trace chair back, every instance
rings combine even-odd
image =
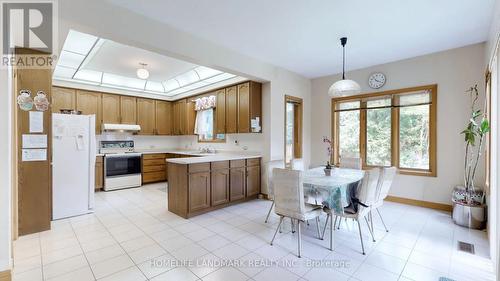
[[[357,197],[361,203],[370,206],[374,204],[376,199],[377,185],[379,178],[380,172],[380,168],[373,168],[373,169],[366,171],[363,178],[360,186],[358,189]],[[360,205],[359,212],[367,208]]]
[[[274,195],[273,180],[273,169],[275,168],[279,168],[284,169],[285,167],[284,160],[273,160],[268,162],[267,173],[268,194],[268,195],[272,196]]]
[[[304,162],[302,158],[294,158],[296,159],[292,159],[291,164],[291,169],[293,170],[304,171],[305,169],[305,167]]]
[[[274,199],[275,205],[275,212],[280,215],[296,218],[300,218],[305,212],[304,192],[303,189],[302,172],[294,170],[275,168],[273,171]]]
[[[386,168],[383,168],[378,184],[377,188],[376,201],[382,201],[387,197],[389,192],[392,185],[392,183],[397,171],[396,167],[390,167]]]
[[[341,157],[340,159],[340,163],[339,163],[341,168],[345,168],[361,170],[362,168],[362,163],[361,158],[357,157]]]

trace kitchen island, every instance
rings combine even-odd
[[[184,218],[188,218],[230,205],[257,198],[260,194],[261,182],[261,172],[260,155],[220,153],[222,154],[206,155],[195,157],[166,159],[167,164],[168,184],[168,210]]]

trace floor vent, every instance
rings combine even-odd
[[[468,253],[473,254],[475,254],[474,245],[470,243],[467,243],[462,241],[458,241],[458,250]]]

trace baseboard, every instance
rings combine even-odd
[[[0,281],[9,281],[13,280],[11,278],[11,270],[7,270],[5,271],[1,271],[0,274]]]
[[[452,206],[447,204],[431,202],[405,198],[393,196],[388,196],[385,200],[398,203],[422,207],[439,210],[450,212],[452,211]]]

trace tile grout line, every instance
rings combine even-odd
[[[69,221],[68,221],[75,237],[77,240],[81,250],[82,250],[83,256],[84,256],[88,266],[94,278],[94,280],[98,280],[97,279],[89,261],[79,239],[77,234],[76,233],[75,229],[70,219]],[[92,215],[94,215],[93,212]]]

